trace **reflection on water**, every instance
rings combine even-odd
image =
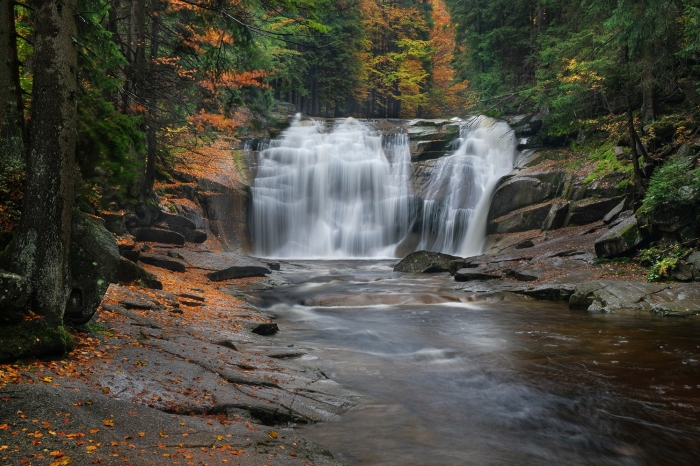
[[[565,464],[598,465],[697,465],[700,461],[700,318],[670,319],[641,314],[609,315],[570,311],[565,305],[541,302],[519,303],[469,303],[448,277],[393,274],[389,263],[312,263],[286,277],[295,284],[262,294],[260,303],[279,316],[281,341],[316,349],[305,363],[321,368],[330,377],[367,395],[366,402],[343,416],[340,421],[306,428],[303,434],[329,448],[340,460],[360,465],[516,465]]]

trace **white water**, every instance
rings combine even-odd
[[[383,149],[381,135],[351,117],[339,124],[326,134],[322,125],[312,121],[301,121],[298,117],[290,128],[260,153],[258,172],[253,187],[253,214],[252,223],[255,253],[262,256],[309,258],[372,257],[391,257],[396,244],[407,234],[410,223],[410,153],[408,147],[408,138],[404,135],[396,135],[386,148],[392,157],[392,164]]]
[[[510,127],[506,123],[485,117],[473,117],[461,130],[460,139],[455,143],[458,147],[450,156],[440,159],[431,177],[431,182],[425,197],[423,217],[423,227],[419,249],[454,254],[466,257],[480,254],[486,234],[486,223],[493,191],[501,178],[512,171],[516,152],[516,142]]]
[[[420,201],[411,191],[411,163],[408,137],[404,134],[387,135],[383,146],[381,136],[367,125],[351,118],[344,120],[327,133],[319,122],[297,120],[281,136],[260,152],[258,170],[252,189],[253,199],[252,229],[255,255],[284,258],[364,258],[393,257],[397,246],[411,234],[419,208],[415,205]],[[507,124],[479,116],[465,122],[453,154],[440,160],[432,177],[423,208],[423,225],[419,248],[461,255],[479,254],[486,231],[486,221],[492,193],[499,179],[512,170],[516,142]]]

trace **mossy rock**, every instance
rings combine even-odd
[[[74,212],[71,233],[70,266],[72,289],[66,308],[64,320],[75,325],[80,325],[86,323],[91,319],[98,307],[109,285],[114,280],[120,257],[118,246],[113,234],[107,231],[100,220],[81,212]]]
[[[36,357],[59,356],[71,350],[73,346],[72,338],[62,325],[52,325],[42,319],[36,319],[9,325],[0,326],[0,362],[11,362],[28,357]]]

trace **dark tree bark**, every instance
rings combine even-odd
[[[158,128],[157,115],[158,102],[152,85],[146,86],[144,82],[144,91],[146,95],[147,112],[146,119],[147,148],[146,171],[145,193],[148,194],[152,191],[155,179],[155,169],[158,153],[157,126]],[[150,68],[153,74],[159,54],[160,40],[159,41],[160,25],[160,6],[159,2],[153,1],[153,9],[151,39]]]
[[[34,84],[27,161],[27,184],[13,261],[16,271],[26,278],[29,288],[30,306],[35,313],[45,316],[44,321],[51,326],[61,326],[69,290],[68,257],[74,192],[75,152],[77,129],[77,50],[73,40],[77,35],[75,17],[78,0],[33,0],[35,32]]]
[[[14,0],[0,0],[0,152],[7,154],[18,144],[23,144],[24,132],[23,104],[21,93],[17,52],[14,7]]]
[[[627,112],[628,120],[628,126],[630,138],[631,153],[634,170],[635,179],[638,191],[641,195],[643,193],[642,172],[639,163],[639,156],[637,150],[638,147],[636,129],[635,131],[633,112],[630,104],[628,106]]]

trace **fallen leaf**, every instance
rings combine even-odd
[[[103,419],[102,422],[105,426],[112,427],[114,426],[114,421],[110,419]]]

